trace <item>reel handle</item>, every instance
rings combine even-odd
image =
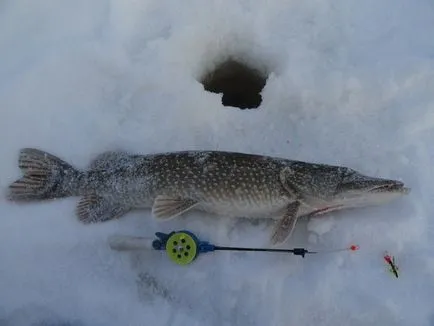
[[[129,236],[113,235],[108,238],[108,242],[111,249],[118,251],[129,251],[149,249],[149,250],[153,249],[153,239],[149,238]]]

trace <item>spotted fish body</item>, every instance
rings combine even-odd
[[[21,150],[19,164],[24,176],[10,185],[9,199],[17,201],[40,200],[73,196],[81,196],[77,209],[77,214],[82,223],[101,222],[121,217],[133,209],[152,208],[153,216],[161,221],[173,218],[193,209],[230,217],[270,218],[278,220],[271,239],[274,244],[282,242],[291,234],[298,217],[305,215],[313,215],[345,207],[335,200],[340,186],[347,192],[357,189],[354,185],[346,189],[345,181],[363,177],[358,183],[369,182],[373,185],[386,185],[396,193],[406,192],[402,183],[392,180],[365,177],[348,168],[321,164],[315,164],[265,156],[241,153],[216,151],[189,151],[141,155],[133,155],[123,152],[106,152],[98,156],[91,164],[87,171],[79,171],[56,156],[36,149],[29,148]]]
[[[123,202],[130,201],[130,206],[141,207],[151,207],[158,196],[166,196],[172,198],[187,198],[198,203],[195,207],[208,212],[232,216],[263,217],[285,206],[290,198],[279,182],[279,174],[282,164],[269,158],[245,154],[214,152],[190,152],[166,153],[147,156],[131,157],[131,169],[126,174],[138,176],[127,182],[114,171],[110,174],[113,179],[107,179],[106,182],[94,183],[100,185],[94,190],[113,196],[112,200]],[[121,184],[123,187],[121,192],[115,191]],[[91,187],[84,187],[84,192]]]

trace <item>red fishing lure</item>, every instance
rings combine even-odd
[[[395,262],[395,257],[390,255],[386,252],[383,257],[385,261],[389,266],[389,271],[393,274],[394,274],[397,279],[398,277],[398,268]]]

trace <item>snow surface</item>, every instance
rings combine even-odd
[[[0,3],[0,158],[0,185],[3,190],[20,175],[16,160],[21,147],[38,147],[84,169],[97,154],[113,148],[142,153],[190,149],[217,149],[259,153],[296,159],[349,166],[367,174],[402,179],[413,189],[410,195],[382,207],[332,214],[298,224],[297,231],[284,247],[303,246],[318,250],[344,247],[353,242],[361,246],[357,253],[339,252],[303,258],[278,254],[248,253],[219,253],[204,255],[189,267],[175,266],[160,252],[129,254],[109,250],[106,239],[114,233],[153,236],[154,232],[186,228],[219,245],[265,246],[272,226],[264,222],[236,222],[194,214],[162,224],[152,221],[149,211],[135,212],[119,220],[92,226],[80,225],[73,213],[78,197],[53,202],[17,205],[0,198],[0,325],[42,325],[172,325],[434,325],[434,242],[433,238],[434,130],[434,8],[432,0],[409,1],[399,0],[256,1],[240,0],[213,1],[99,0],[51,1],[5,0]],[[231,54],[270,72],[260,109],[245,111],[221,106],[221,95],[205,92],[197,79],[208,69]],[[399,280],[390,275],[381,258],[385,249],[395,255],[401,272]]]

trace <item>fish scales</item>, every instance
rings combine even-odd
[[[280,164],[257,156],[258,160],[251,160],[251,156],[241,155],[223,155],[219,153],[209,153],[181,152],[156,155],[142,159],[134,168],[124,172],[111,173],[114,179],[105,178],[105,193],[115,193],[114,189],[110,192],[110,187],[117,187],[118,201],[128,200],[123,194],[132,194],[138,184],[143,191],[135,198],[136,203],[144,203],[145,206],[159,195],[187,197],[199,201],[204,210],[218,212],[220,206],[226,214],[236,215],[238,210],[249,207],[253,210],[263,207],[259,215],[265,213],[267,208],[273,209],[276,204],[280,208],[286,202],[284,190],[280,184],[279,178]],[[125,183],[127,175],[136,179],[123,191],[119,191],[119,184]]]
[[[112,164],[109,169],[101,170],[91,170],[81,175],[78,195],[98,193],[112,201],[140,207],[150,207],[158,195],[176,196],[187,197],[201,202],[202,209],[211,212],[233,215],[242,214],[242,209],[259,210],[257,214],[259,218],[269,210],[273,212],[277,209],[282,208],[287,201],[287,197],[280,183],[279,172],[282,167],[281,162],[260,156],[235,154],[227,155],[217,152],[192,152],[166,153],[141,157],[130,157],[127,161],[117,158],[123,164]]]

